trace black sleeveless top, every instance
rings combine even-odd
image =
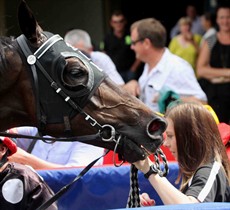
[[[202,88],[206,94],[207,96],[209,105],[211,105],[218,117],[221,122],[229,123],[230,121],[230,108],[229,110],[230,104],[230,82],[222,83],[218,83],[214,84],[210,82],[211,81],[205,79],[201,79],[200,82]],[[216,34],[215,34],[205,39],[207,40],[210,51],[210,66],[216,68],[230,68],[230,45],[225,45],[219,42],[219,41],[216,36]]]
[[[230,45],[226,45],[222,44],[217,40],[216,35],[213,35],[208,38],[207,39],[208,44],[210,49],[211,54],[210,61],[210,65],[211,67],[222,68],[230,68]]]

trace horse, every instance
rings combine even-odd
[[[64,42],[61,36],[43,30],[36,19],[32,11],[24,0],[19,3],[18,10],[18,21],[22,34],[16,38],[12,37],[1,37],[0,44],[0,131],[4,131],[11,128],[21,126],[36,126],[42,134],[57,137],[70,137],[83,139],[83,136],[98,134],[89,141],[85,141],[85,143],[97,146],[116,151],[122,159],[131,163],[143,159],[150,154],[152,154],[162,145],[163,139],[163,134],[167,125],[165,118],[151,110],[137,98],[131,95],[121,87],[112,82],[106,74],[100,69],[87,57],[78,50],[71,47]]]

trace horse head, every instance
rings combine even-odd
[[[100,134],[99,138],[90,141],[86,141],[86,143],[113,150],[116,145],[116,152],[120,154],[123,159],[131,163],[144,158],[148,155],[155,152],[163,142],[163,133],[166,128],[166,123],[163,117],[158,114],[153,112],[143,103],[137,98],[132,96],[120,87],[111,81],[108,76],[79,51],[68,46],[59,35],[55,35],[49,32],[45,32],[37,22],[32,12],[25,2],[21,0],[18,10],[18,17],[19,23],[22,33],[17,39],[4,45],[4,52],[1,52],[1,59],[3,64],[1,65],[0,78],[1,85],[0,90],[1,97],[0,108],[0,126],[1,130],[19,126],[27,125],[36,126],[45,134],[57,137],[62,137],[67,135],[76,136],[81,136],[98,133]]]

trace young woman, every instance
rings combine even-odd
[[[198,55],[200,42],[202,38],[202,36],[198,34],[193,34],[191,30],[192,28],[192,20],[188,17],[182,17],[181,19],[180,17],[178,24],[179,24],[180,34],[176,35],[173,39],[172,38],[169,44],[169,50],[174,54],[175,54],[189,62],[192,66],[195,71],[196,67],[196,63]]]
[[[229,162],[224,145],[223,145],[217,125],[210,112],[201,104],[189,103],[181,103],[168,109],[165,115],[168,122],[168,126],[166,131],[167,137],[164,143],[175,157],[178,162],[180,171],[178,181],[181,181],[181,186],[179,190],[172,185],[165,177],[161,177],[155,172],[153,163],[148,159],[134,163],[135,166],[144,173],[146,177],[157,192],[162,200],[163,204],[180,204],[206,202],[223,202],[227,201],[227,193],[229,188],[230,176],[230,167]],[[146,193],[141,196],[142,204],[143,205],[153,204],[154,202]]]

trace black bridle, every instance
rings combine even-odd
[[[108,142],[113,141],[117,142],[117,138],[120,136],[113,126],[107,124],[103,125],[99,123],[92,117],[83,110],[83,108],[87,101],[91,98],[93,94],[106,76],[91,60],[78,50],[66,45],[62,38],[58,35],[52,35],[46,32],[46,34],[51,37],[39,47],[36,52],[32,53],[28,45],[27,40],[24,35],[18,36],[17,41],[24,55],[27,59],[27,62],[30,66],[35,84],[36,94],[37,101],[39,102],[38,83],[37,68],[43,74],[48,81],[50,85],[58,95],[62,97],[64,102],[68,104],[75,110],[80,114],[84,116],[84,118],[90,125],[98,130],[98,133],[93,135],[85,136],[78,137],[79,141],[95,139],[99,137],[104,141]],[[59,44],[60,52],[59,52],[64,59],[72,57],[75,57],[81,60],[89,70],[89,78],[87,84],[85,88],[79,91],[74,91],[75,98],[79,99],[81,104],[79,104],[74,100],[66,93],[66,89],[61,86],[60,82],[54,81],[54,80],[42,64],[46,53],[50,50],[51,47],[58,44]],[[39,107],[39,103],[37,103],[37,108],[38,118],[41,122],[43,118],[39,115],[40,111]],[[73,140],[77,141],[76,137],[71,138],[59,138],[59,141],[68,140]],[[48,140],[58,140],[55,138],[45,139]],[[50,55],[48,54],[46,57]]]
[[[113,141],[116,143],[114,151],[115,152],[121,138],[121,135],[117,133],[113,126],[106,124],[102,125],[89,115],[82,109],[86,103],[96,90],[101,83],[105,79],[105,75],[91,60],[78,50],[70,47],[66,45],[62,38],[58,35],[52,35],[36,50],[33,54],[27,43],[27,40],[23,34],[16,39],[24,55],[27,58],[27,62],[30,66],[35,84],[36,94],[37,101],[39,101],[37,69],[43,74],[48,81],[50,85],[50,87],[54,89],[54,91],[64,99],[65,103],[68,103],[73,109],[78,111],[79,114],[83,115],[85,120],[93,127],[95,127],[98,131],[98,133],[94,135],[84,136],[84,140],[85,139],[89,140],[94,139],[100,137],[104,141],[108,142]],[[73,100],[70,95],[68,95],[58,82],[54,80],[44,67],[40,61],[43,59],[43,55],[54,45],[61,41],[61,48],[65,48],[60,52],[64,59],[72,57],[75,57],[81,60],[89,70],[89,78],[86,87],[82,90],[77,92],[77,97],[82,97],[80,105]],[[99,158],[93,161],[88,165],[85,168],[71,183],[63,188],[49,200],[40,206],[38,209],[45,209],[58,199],[61,195],[69,189],[71,185],[75,182],[81,177],[98,161]],[[37,108],[38,118],[41,122],[40,110],[39,107],[39,103],[37,103]],[[70,140],[70,138],[59,138],[59,140]],[[47,138],[48,141],[53,140],[58,140],[55,138]],[[77,138],[81,141],[83,141],[83,136]],[[46,139],[43,137],[37,137],[40,139]],[[107,154],[109,150],[107,150],[103,156]],[[76,141],[77,137],[72,137]],[[18,137],[20,135],[14,134]],[[75,93],[76,96],[76,90]]]
[[[40,136],[33,136],[4,132],[0,132],[0,135],[13,138],[24,138],[38,140],[42,140],[46,142],[65,141],[76,141],[85,142],[97,139],[102,141],[115,143],[114,150],[115,154],[122,135],[118,133],[112,125],[106,124],[102,125],[95,119],[85,112],[83,108],[87,102],[92,96],[98,87],[107,75],[98,67],[93,63],[91,59],[84,55],[82,52],[67,45],[59,35],[54,35],[48,32],[44,32],[44,36],[49,37],[38,49],[34,49],[23,34],[16,39],[19,46],[26,60],[33,78],[33,82],[35,93],[38,124],[38,128]],[[42,80],[46,80],[48,85],[46,88],[52,88],[53,90],[54,97],[56,97],[70,109],[74,110],[76,114],[81,114],[88,123],[97,130],[96,134],[81,136],[67,137],[61,138],[43,137],[43,131],[45,123],[40,106],[42,104],[40,101],[39,89],[41,85],[39,79],[43,75]],[[82,63],[88,68],[88,76],[89,78],[86,85],[83,89],[79,90],[70,91],[65,88],[57,77],[56,69],[52,69],[58,65],[62,65],[66,58],[70,58],[75,57],[82,61]],[[56,61],[54,64],[50,63],[47,64],[47,60]],[[53,79],[54,76],[56,80]]]

